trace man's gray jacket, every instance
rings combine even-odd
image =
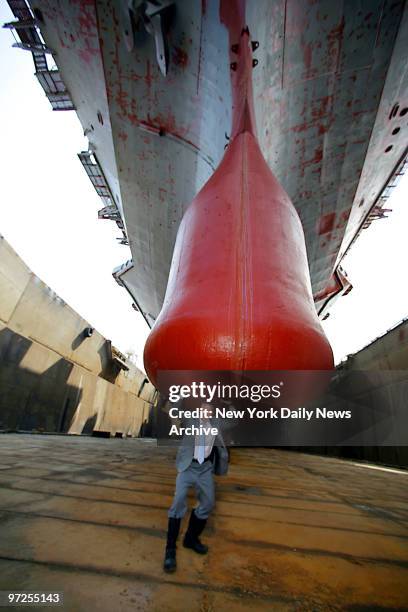
[[[228,452],[225,445],[220,428],[220,423],[218,419],[211,419],[211,426],[218,428],[218,433],[214,441],[215,453],[216,454],[215,458],[214,473],[218,475],[225,475],[228,470]],[[185,471],[190,465],[194,457],[195,441],[195,435],[184,435],[179,447],[176,459],[176,465],[178,472]],[[183,426],[190,426],[194,425],[199,428],[199,419],[189,419],[183,422]]]

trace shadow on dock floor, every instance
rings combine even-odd
[[[98,439],[87,437],[5,434],[0,436],[0,590],[64,592],[64,609],[77,611],[146,610],[208,612],[219,610],[293,610],[306,611],[335,610],[365,611],[408,609],[408,473],[328,458],[268,449],[233,449],[229,476],[217,478],[217,506],[202,539],[210,545],[210,553],[204,558],[178,546],[178,571],[173,575],[164,574],[162,568],[167,509],[171,501],[175,481],[174,449],[157,447],[154,441],[142,439]]]

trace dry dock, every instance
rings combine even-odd
[[[40,591],[64,591],[65,610],[151,610],[208,612],[218,610],[368,610],[408,609],[408,473],[284,451],[233,449],[230,476],[217,479],[217,507],[203,537],[211,549],[205,558],[179,547],[177,574],[166,575],[161,570],[167,512],[174,486],[174,449],[156,447],[155,442],[148,440],[12,434],[0,435],[0,590]]]

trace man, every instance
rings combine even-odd
[[[191,486],[195,487],[198,498],[198,505],[191,513],[187,530],[183,542],[183,546],[191,549],[200,555],[208,553],[208,547],[201,542],[199,538],[206,525],[207,519],[215,504],[214,482],[213,473],[220,474],[226,474],[228,470],[228,452],[225,446],[219,426],[217,436],[210,433],[192,436],[184,436],[177,454],[176,465],[178,472],[173,502],[168,512],[168,525],[167,540],[163,567],[166,572],[174,572],[176,568],[176,543],[180,528],[181,520],[187,510],[187,498],[188,490]],[[209,430],[218,424],[210,421],[212,417],[212,407],[206,403],[202,403],[201,407],[203,418],[194,420],[196,424]]]

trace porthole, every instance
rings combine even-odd
[[[397,103],[395,103],[390,112],[389,117],[390,120],[395,117],[395,116],[398,112],[399,108],[399,104]]]

